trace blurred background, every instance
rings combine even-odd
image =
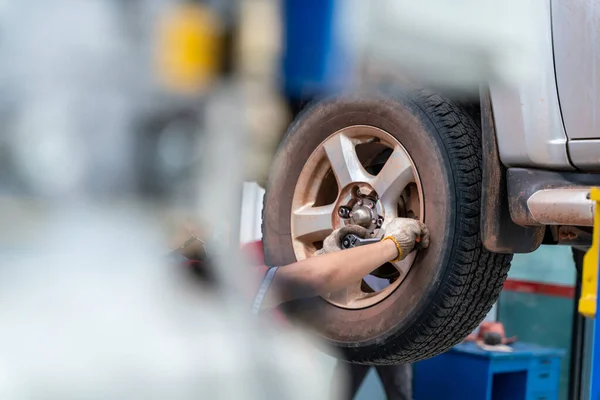
[[[312,100],[329,94],[380,86],[427,85],[458,99],[477,95],[482,81],[508,86],[529,81],[540,67],[536,43],[540,40],[535,2],[464,0],[460,1],[258,0],[177,1],[173,0],[1,0],[0,7],[0,392],[1,399],[214,398],[329,398],[334,360],[315,351],[314,342],[295,330],[259,325],[248,317],[231,287],[239,287],[245,278],[244,262],[233,248],[261,239],[262,198],[274,151],[291,121]],[[569,247],[541,248],[536,253],[516,258],[503,294],[488,318],[503,321],[509,334],[547,346],[569,348],[571,337],[554,327],[572,324],[575,271]],[[191,220],[200,225],[218,249],[219,277],[224,288],[216,294],[200,293],[164,263],[169,235]],[[357,399],[386,398],[373,369],[358,392]],[[562,398],[566,398],[568,358],[563,358]]]

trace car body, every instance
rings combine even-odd
[[[493,155],[494,149],[484,151],[484,163],[495,164],[484,174],[488,181],[484,186],[489,195],[507,196],[490,202],[490,209],[484,209],[484,241],[488,249],[496,251],[527,252],[535,250],[545,235],[547,243],[589,245],[591,238],[589,229],[572,229],[568,226],[592,226],[592,204],[586,197],[588,187],[600,184],[600,146],[600,124],[597,113],[600,90],[598,83],[600,76],[600,46],[595,31],[600,20],[600,10],[591,2],[569,2],[553,0],[540,3],[546,22],[543,38],[539,43],[542,68],[534,79],[526,84],[509,87],[490,83],[481,93],[481,103],[484,142],[496,142],[498,159]],[[499,210],[491,210],[491,204],[507,206],[512,221],[519,225],[530,227],[526,230],[515,228],[512,234],[507,228],[511,221],[502,220]],[[501,180],[494,180],[492,168],[505,169]],[[498,184],[507,188],[505,194],[489,188]],[[549,226],[549,236],[542,232],[543,226]],[[513,234],[519,230],[522,236]]]

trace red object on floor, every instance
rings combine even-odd
[[[503,324],[500,322],[485,321],[480,324],[479,330],[476,334],[472,334],[467,337],[464,341],[483,341],[485,333],[496,333],[500,336],[501,340],[501,344],[510,344],[516,342],[517,338],[518,337],[514,336],[507,338],[505,334],[505,330]]]

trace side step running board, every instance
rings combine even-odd
[[[587,226],[593,226],[594,204],[590,199],[590,188],[574,188],[572,189],[546,189],[540,190],[532,194],[527,201],[527,205],[529,213],[535,223],[543,225],[564,225]]]
[[[593,226],[594,205],[590,198],[590,187],[595,186],[600,186],[600,174],[553,172],[516,168],[509,168],[507,172],[507,180],[510,214],[513,221],[518,224],[524,226],[559,225]]]

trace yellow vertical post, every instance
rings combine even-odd
[[[598,268],[599,270],[598,258],[600,235],[600,188],[592,188],[590,194],[591,200],[595,202],[594,207],[594,219],[593,238],[592,245],[584,257],[582,279],[582,283],[581,296],[579,300],[579,312],[583,315],[590,318],[594,318],[596,314],[597,295],[598,283]]]

